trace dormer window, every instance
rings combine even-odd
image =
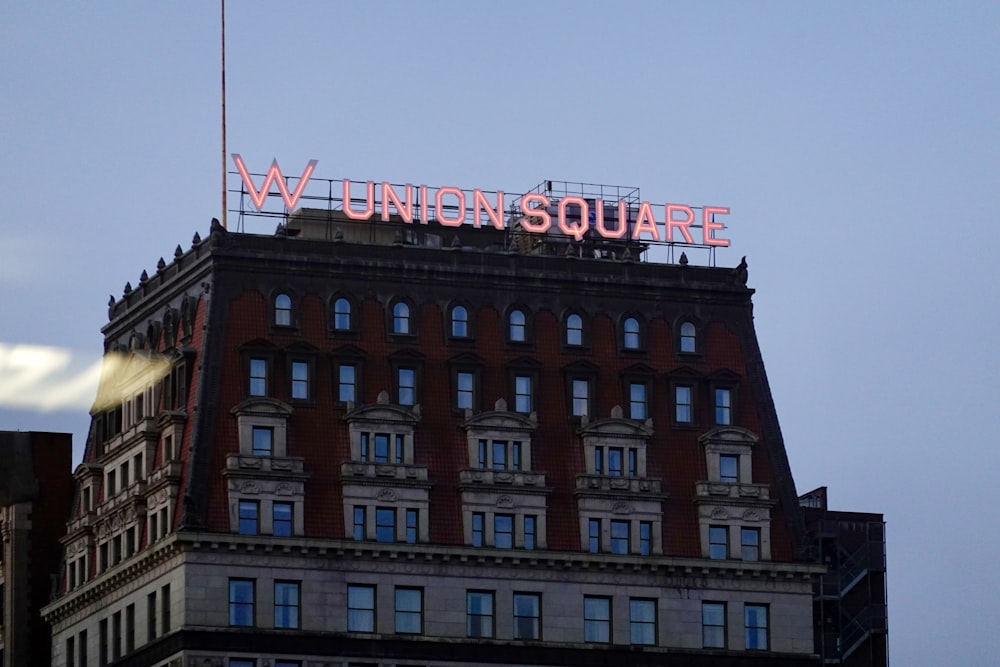
[[[623,329],[623,347],[627,350],[640,350],[640,327],[639,322],[635,317],[630,317],[624,320]]]
[[[401,334],[405,335],[411,333],[410,312],[409,304],[399,301],[393,307],[393,321],[392,332],[395,334]]]
[[[469,317],[467,309],[464,306],[458,305],[451,309],[451,336],[457,338],[465,338],[470,337]]]
[[[519,309],[514,309],[510,311],[508,318],[508,337],[511,342],[526,342],[527,338],[526,329],[526,316],[523,310]]]
[[[347,298],[341,297],[335,300],[334,305],[333,328],[337,331],[349,331],[353,329],[352,324],[352,310],[351,303]]]
[[[684,321],[680,327],[680,352],[685,353],[697,353],[696,327],[691,321]]]
[[[252,426],[252,447],[251,454],[255,456],[271,456],[274,448],[274,430],[272,427]]]
[[[566,344],[570,346],[583,346],[583,321],[580,315],[573,313],[568,316],[566,320]]]
[[[280,293],[275,297],[274,302],[275,325],[288,327],[292,325],[292,301],[290,296],[284,293]]]

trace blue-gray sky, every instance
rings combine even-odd
[[[758,333],[798,490],[828,485],[836,509],[885,512],[888,529],[891,658],[896,665],[993,665],[1000,654],[998,492],[1000,412],[995,406],[1000,363],[997,341],[1000,316],[994,251],[1000,246],[1000,3],[592,2],[429,3],[231,2],[227,10],[228,146],[261,172],[275,156],[289,173],[318,158],[317,176],[524,191],[546,178],[640,186],[644,200],[731,206],[723,266],[748,257]],[[207,226],[220,212],[219,12],[217,3],[14,2],[0,8],[0,429],[73,431],[80,456],[108,299]]]

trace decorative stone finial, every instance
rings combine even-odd
[[[384,405],[389,403],[389,393],[385,390],[381,390],[377,396],[377,404]]]
[[[622,262],[633,262],[633,256],[630,248],[626,247],[622,255]]]
[[[505,399],[501,397],[496,401],[494,406],[494,410],[499,412],[503,412],[507,411],[507,403]]]
[[[458,235],[456,234],[453,238],[451,243],[451,247],[454,248],[461,248],[462,244],[460,239]]]
[[[132,287],[130,283],[131,282],[126,282],[125,286],[124,287],[124,295],[129,295],[132,291]]]
[[[158,262],[157,263],[157,268],[158,272],[163,270],[166,266],[165,260],[161,257],[160,257]]]
[[[183,251],[180,245],[178,244],[175,249],[174,254],[175,259],[179,258],[183,255]]]
[[[333,240],[336,242],[343,242],[344,238],[344,233],[341,227],[337,227],[335,230]]]
[[[393,245],[399,246],[403,245],[403,236],[401,230],[397,230],[394,235],[393,240]]]
[[[621,405],[614,405],[611,411],[611,418],[616,419],[621,419],[623,416],[623,411]]]
[[[682,251],[682,252],[679,259],[679,264],[683,266],[687,266],[689,262],[689,261],[686,254],[687,253]]]
[[[146,270],[143,270],[141,274],[139,282],[142,284],[147,282],[149,278]]]
[[[195,246],[200,244],[201,243],[201,239],[200,234],[196,231],[193,237],[192,241],[192,245]]]

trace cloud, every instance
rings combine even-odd
[[[94,401],[101,374],[102,360],[73,354],[69,349],[44,346],[0,343],[0,408],[9,408],[33,410],[44,412],[59,410],[89,410]]]

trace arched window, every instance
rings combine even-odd
[[[640,349],[640,326],[637,318],[629,317],[624,321],[623,330],[624,335],[623,339],[624,349],[635,350]]]
[[[393,308],[393,325],[392,332],[398,334],[410,334],[410,317],[409,306],[404,302],[397,302]]]
[[[686,353],[695,353],[697,348],[696,345],[696,330],[695,325],[691,322],[685,322],[681,324],[680,331],[680,351]]]
[[[348,299],[341,297],[336,300],[334,306],[334,329],[342,331],[351,329],[351,304]]]
[[[454,337],[469,337],[468,311],[464,306],[458,305],[453,308],[451,312],[451,335]]]
[[[291,326],[292,322],[291,312],[292,304],[291,298],[287,294],[281,293],[276,296],[274,301],[275,313],[275,324],[279,326]]]
[[[509,340],[517,342],[522,342],[526,341],[526,320],[525,313],[519,309],[515,309],[510,312],[509,317]]]
[[[581,316],[575,313],[568,316],[566,322],[566,341],[567,345],[571,345],[578,346],[583,344],[583,322]]]

